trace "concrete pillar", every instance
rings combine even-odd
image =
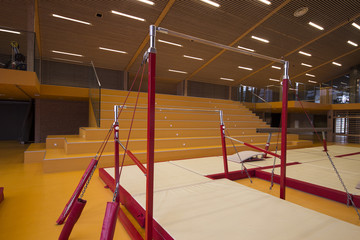
[[[128,83],[129,73],[127,71],[123,71],[123,90],[127,91],[128,89]]]
[[[35,42],[35,32],[34,34],[35,26],[35,0],[32,0],[28,2],[27,15],[27,32],[28,30],[27,37],[27,52],[26,56],[27,66],[27,71],[34,71],[34,60],[35,54],[34,56]]]

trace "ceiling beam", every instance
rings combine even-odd
[[[149,32],[141,44],[128,64],[125,68],[124,71],[129,71],[129,70],[132,66],[137,58],[143,50],[149,41]],[[169,0],[167,4],[164,8],[163,10],[154,24],[155,26],[159,26],[175,2],[175,0]]]
[[[258,22],[237,38],[231,43],[228,46],[232,47],[234,45],[242,39],[251,32],[268,19],[276,13],[290,2],[292,0],[286,0],[276,8]],[[208,65],[222,55],[222,54],[227,50],[223,49],[213,57],[196,70],[189,75],[185,80],[189,80],[190,79],[198,73]]]
[[[285,54],[284,57],[286,57],[309,45],[310,44],[326,36],[339,28],[344,26],[349,23],[355,20],[360,17],[360,14],[357,14],[357,15],[338,25],[332,29],[328,31],[309,41],[293,50]],[[233,85],[234,86],[245,80],[259,72],[269,67],[276,62],[272,62],[268,64],[242,78],[241,79],[234,82]],[[314,68],[310,69],[313,70],[313,69]]]

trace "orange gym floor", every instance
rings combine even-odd
[[[63,226],[57,226],[55,222],[76,186],[84,171],[79,171],[43,174],[42,163],[35,163],[23,164],[23,158],[24,152],[29,145],[22,145],[14,141],[1,141],[0,146],[0,187],[4,187],[4,201],[0,203],[0,239],[57,239]],[[84,197],[88,202],[81,217],[75,226],[70,239],[99,239],[106,205],[107,202],[112,200],[112,192],[108,189],[104,188],[104,184],[96,171]],[[288,188],[286,194],[286,200],[302,206],[334,217],[353,224],[360,226],[360,222],[353,208],[348,208],[346,205]],[[269,182],[258,179],[253,179],[253,185],[246,179],[236,181],[239,183],[269,194],[279,196],[279,189],[277,184],[271,192],[269,189]],[[114,239],[130,239],[118,220]]]

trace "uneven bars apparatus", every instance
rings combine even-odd
[[[281,150],[281,167],[280,194],[280,198],[285,199],[286,174],[286,153],[287,131],[287,122],[288,90],[288,84],[289,78],[288,74],[289,62],[284,60],[275,58],[252,52],[250,52],[240,49],[218,43],[195,37],[163,28],[151,25],[149,29],[155,29],[160,32],[166,34],[178,37],[211,46],[251,56],[271,61],[280,63],[284,65],[283,69],[284,69],[283,81],[282,110],[282,114],[281,121],[282,119]]]
[[[155,119],[155,87],[156,65],[156,48],[155,44],[156,40],[156,32],[158,32],[178,37],[211,46],[255,57],[267,60],[284,64],[282,107],[283,108],[282,115],[282,129],[281,142],[282,140],[281,149],[281,170],[280,193],[280,198],[285,199],[286,171],[286,148],[287,120],[288,82],[289,78],[288,74],[289,62],[279,59],[243,50],[203,39],[181,33],[152,25],[150,25],[149,37],[150,39],[150,46],[144,57],[149,62],[148,73],[148,93],[147,136],[147,172],[146,195],[146,202],[145,239],[148,240],[152,239],[153,221],[153,201],[154,179],[154,141]],[[223,154],[224,158],[226,158],[226,147],[223,146],[225,155]],[[224,127],[221,127],[222,133],[224,133]]]

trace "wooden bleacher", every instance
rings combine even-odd
[[[222,154],[220,137],[219,112],[182,111],[156,110],[156,124],[155,161],[164,161],[213,156],[218,156]],[[68,171],[85,169],[90,161],[95,155],[114,120],[114,104],[122,105],[128,92],[113,90],[102,90],[101,101],[101,115],[100,128],[92,126],[80,128],[79,135],[48,136],[46,142],[46,148],[41,149],[40,145],[31,145],[25,153],[25,162],[42,161],[44,172]],[[156,107],[223,110],[225,125],[231,136],[245,142],[264,148],[268,135],[263,133],[256,133],[256,128],[268,128],[268,125],[240,103],[234,101],[226,100],[178,96],[174,95],[156,94]],[[137,110],[128,148],[144,163],[146,162],[146,109]],[[125,144],[132,115],[133,108],[128,108],[123,111],[119,120],[120,130],[120,140]],[[113,166],[113,136],[111,136],[100,162],[99,167],[108,167]],[[288,148],[308,147],[313,144],[309,141],[299,140],[298,135],[288,134]],[[139,106],[147,107],[147,93],[140,93]],[[136,99],[136,93],[132,91],[126,105],[133,106]],[[231,142],[227,140],[227,150],[229,154],[233,154],[234,150]],[[276,144],[276,138],[274,134],[270,149],[274,151]],[[250,149],[240,144],[236,144],[239,151]],[[131,160],[126,157],[125,164],[132,164]]]

